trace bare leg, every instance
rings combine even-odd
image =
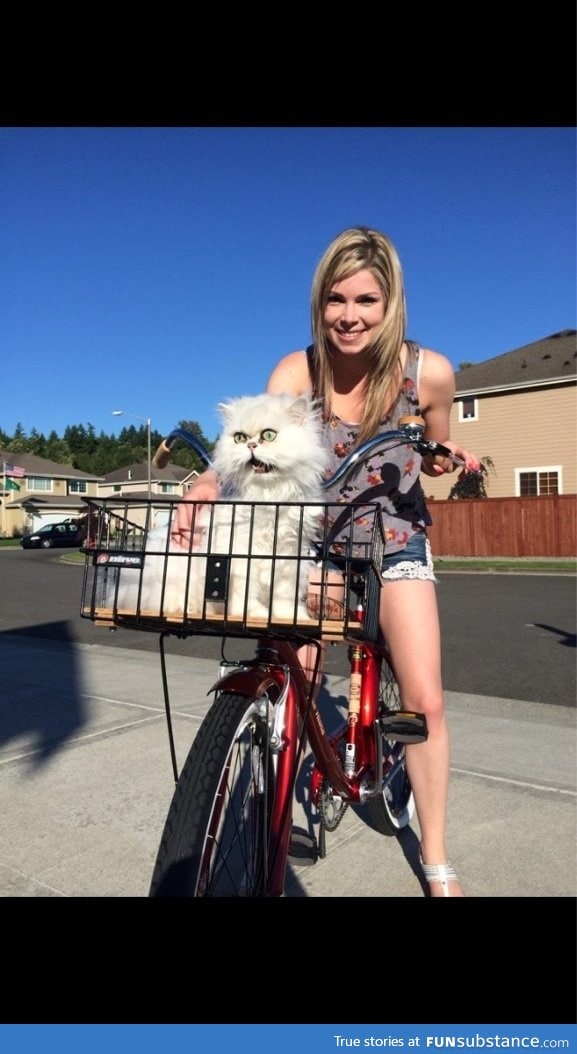
[[[339,572],[315,567],[310,573],[307,595],[307,608],[311,616],[315,618],[319,617],[321,606],[321,593],[323,597],[323,605],[322,618],[327,619],[343,619],[344,589],[343,575]],[[304,670],[308,685],[312,684],[317,656],[317,649],[312,645],[304,645],[298,652],[299,659]],[[326,649],[326,643],[322,642],[317,680],[314,687],[314,699],[316,700],[322,679]]]
[[[382,590],[380,619],[381,629],[388,643],[404,708],[426,714],[429,735],[426,743],[409,745],[406,750],[407,767],[413,790],[421,834],[422,861],[427,864],[447,863],[445,838],[446,828],[450,751],[441,677],[441,655],[439,622],[435,583],[430,581],[404,579],[385,582]],[[450,881],[450,896],[464,896],[458,881]],[[431,882],[431,896],[443,896],[439,882]]]
[[[309,689],[313,682],[314,672],[317,659],[317,649],[312,645],[303,645],[297,652],[298,657],[304,671]],[[313,699],[316,701],[322,681],[326,651],[326,642],[322,642],[316,681],[314,685]]]

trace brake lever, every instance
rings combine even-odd
[[[466,467],[466,461],[448,448],[441,444],[433,440],[420,440],[418,449],[421,454],[430,454],[435,457],[450,458],[455,465]],[[480,469],[466,469],[467,473],[471,475],[482,475],[484,470]]]

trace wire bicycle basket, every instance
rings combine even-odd
[[[186,502],[191,518],[185,545],[175,543],[174,534],[178,499],[84,499],[89,508],[80,616],[103,625],[174,634],[296,638],[374,640],[378,639],[381,572],[385,542],[379,506],[375,503],[354,504],[250,503],[223,500],[198,504]]]

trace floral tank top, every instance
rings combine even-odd
[[[420,479],[421,456],[409,445],[402,445],[383,452],[376,452],[359,464],[349,477],[324,492],[323,499],[330,503],[347,504],[354,502],[377,502],[381,505],[386,544],[385,555],[389,555],[403,550],[414,535],[424,531],[432,522],[427,509]],[[397,429],[399,418],[405,414],[419,415],[417,379],[421,349],[414,342],[407,342],[407,356],[403,381],[398,399],[381,423],[381,431]],[[355,445],[358,434],[358,425],[348,424],[332,413],[325,420],[325,434],[332,457],[326,478],[331,476]],[[354,542],[367,541],[372,521],[355,515]],[[306,349],[309,368],[314,350],[312,346]],[[331,510],[330,518],[336,522],[338,510]],[[337,552],[338,542],[333,546]]]

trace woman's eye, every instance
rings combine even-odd
[[[278,434],[276,430],[270,429],[266,429],[261,432],[261,439],[266,442],[271,442],[275,440]]]
[[[246,434],[241,432],[235,432],[233,438],[235,443],[242,443],[246,442],[248,438]]]
[[[342,297],[337,294],[329,294],[329,295],[327,299],[327,303],[331,304],[340,303],[342,302]]]

